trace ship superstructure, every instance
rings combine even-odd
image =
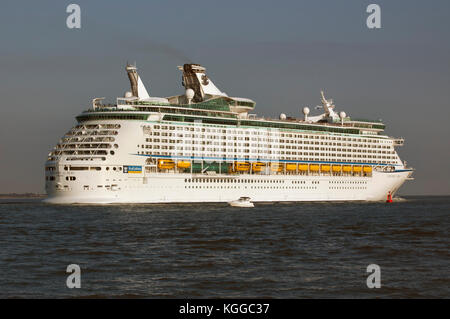
[[[55,203],[144,203],[167,202],[229,202],[247,196],[253,201],[307,201],[384,200],[388,194],[394,195],[405,180],[410,179],[412,171],[400,159],[394,147],[403,145],[404,139],[387,137],[384,133],[385,125],[379,121],[356,120],[337,110],[333,102],[321,91],[321,108],[325,112],[316,116],[310,116],[310,108],[304,106],[302,118],[293,118],[281,113],[278,119],[259,117],[254,113],[255,102],[249,98],[231,97],[219,89],[206,74],[206,69],[197,63],[180,66],[184,94],[168,97],[152,97],[147,90],[134,65],[127,64],[126,69],[132,87],[114,105],[102,104],[103,98],[92,99],[92,107],[76,117],[77,124],[65,134],[49,155],[45,166],[47,201]]]

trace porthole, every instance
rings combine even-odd
[[[116,154],[115,153],[115,152],[111,150],[110,153],[112,155]]]

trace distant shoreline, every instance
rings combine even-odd
[[[30,193],[9,193],[7,194],[0,194],[0,199],[7,199],[24,198],[42,198],[46,197],[46,194]]]

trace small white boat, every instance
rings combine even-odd
[[[250,200],[250,197],[240,197],[239,199],[231,202],[229,202],[230,206],[239,207],[246,207],[250,208],[255,206],[254,205]]]

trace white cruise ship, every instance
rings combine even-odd
[[[230,202],[246,196],[254,202],[287,201],[381,201],[394,194],[406,180],[411,179],[412,170],[401,161],[395,148],[404,144],[404,139],[385,136],[382,122],[352,119],[342,111],[338,112],[332,100],[321,94],[321,105],[314,108],[321,109],[323,114],[311,117],[308,106],[299,111],[300,119],[280,114],[279,119],[264,118],[253,114],[255,102],[247,98],[231,97],[217,88],[206,74],[206,69],[198,64],[186,64],[180,67],[185,94],[163,98],[150,96],[134,65],[125,66],[132,88],[112,104],[102,104],[103,97],[94,99],[91,107],[76,117],[77,124],[67,132],[49,154],[45,166],[45,185],[49,203],[159,203],[186,202]]]

